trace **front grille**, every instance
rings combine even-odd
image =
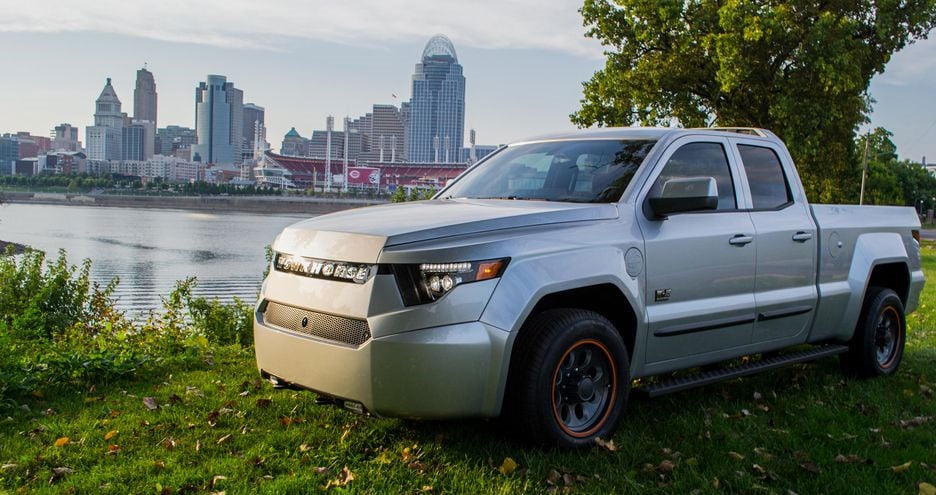
[[[272,325],[294,332],[355,346],[359,346],[368,341],[371,336],[367,321],[346,318],[302,309],[269,301],[264,312],[264,321]],[[304,326],[303,321],[307,322]]]

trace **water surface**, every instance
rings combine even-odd
[[[269,215],[234,212],[211,212],[152,209],[18,204],[0,204],[0,240],[23,244],[46,251],[52,257],[61,248],[67,249],[69,262],[77,265],[84,257],[92,260],[92,279],[103,284],[116,276],[121,280],[116,292],[119,307],[133,314],[160,308],[162,298],[171,291],[176,281],[195,275],[199,281],[195,294],[229,301],[236,297],[253,302],[256,296],[265,266],[264,249],[283,227],[301,220],[308,215]]]

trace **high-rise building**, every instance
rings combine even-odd
[[[309,141],[307,138],[303,138],[293,126],[285,135],[281,145],[280,152],[281,155],[290,156],[307,156]]]
[[[137,70],[136,80],[136,84],[134,92],[134,108],[133,119],[140,121],[148,121],[153,123],[154,129],[157,124],[157,97],[156,86],[153,74],[145,68]]]
[[[176,156],[177,152],[184,151],[185,155],[190,157],[190,150],[191,146],[197,143],[197,135],[194,129],[175,125],[171,125],[164,128],[159,128],[156,133],[155,153],[160,155],[167,156]]]
[[[265,138],[265,112],[264,108],[252,103],[245,103],[243,106],[243,114],[242,137],[243,141],[242,148],[242,154],[245,160],[254,158],[255,150],[258,149],[257,143],[258,139],[262,142]],[[261,143],[260,149],[263,149],[265,143]]]
[[[350,128],[362,134],[362,149],[359,157],[359,161],[372,162],[384,162],[406,161],[406,156],[404,152],[405,130],[405,122],[399,109],[393,105],[375,104],[371,112],[353,121]]]
[[[105,86],[96,101],[94,117],[94,125],[86,128],[86,135],[87,155],[89,160],[121,160],[122,131],[126,117],[121,111],[121,103],[111,83],[111,78],[107,78]]]
[[[157,97],[156,86],[153,74],[144,67],[137,71],[136,84],[134,92],[134,108],[133,123],[143,125],[145,134],[143,138],[143,160],[150,159],[154,154],[155,140],[157,125]]]
[[[0,137],[0,176],[13,174],[16,161],[19,159],[19,144],[18,139],[15,135],[5,134]]]
[[[241,150],[243,138],[242,132],[243,120],[243,91],[234,87],[233,83],[227,81],[225,76],[208,74],[206,82],[201,82],[196,89],[196,125],[197,143],[192,148],[191,154],[192,160],[204,163],[223,164],[240,164],[242,160]]]
[[[78,139],[78,128],[66,123],[62,123],[54,128],[52,132],[52,151],[62,151],[75,152],[81,150],[81,143]]]
[[[406,152],[408,160],[414,162],[452,162],[458,159],[463,146],[465,103],[465,79],[452,42],[445,35],[437,35],[429,40],[423,52],[421,62],[416,65],[412,80],[412,94],[408,111],[408,140]]]

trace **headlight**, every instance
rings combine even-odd
[[[498,277],[502,274],[507,265],[509,258],[491,260],[467,262],[414,264],[410,265],[382,265],[381,269],[390,271],[395,277],[405,305],[410,306],[433,302],[460,285],[473,282],[486,280]]]

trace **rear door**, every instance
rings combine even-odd
[[[805,338],[818,300],[816,284],[817,256],[817,230],[799,184],[791,181],[797,177],[787,154],[776,145],[756,140],[737,138],[732,140],[732,147],[743,172],[744,189],[751,205],[750,214],[757,237],[755,295],[757,318],[754,328],[752,342],[757,343]]]
[[[638,197],[638,221],[645,240],[647,292],[646,296],[649,327],[645,360],[659,372],[713,359],[713,353],[749,344],[755,318],[754,288],[756,243],[751,218],[741,200],[737,168],[726,138],[707,136],[688,136],[675,141],[669,146]],[[668,179],[686,177],[715,177],[719,195],[718,210],[673,214],[665,219],[655,219],[647,206],[646,197],[655,188],[660,188]]]

